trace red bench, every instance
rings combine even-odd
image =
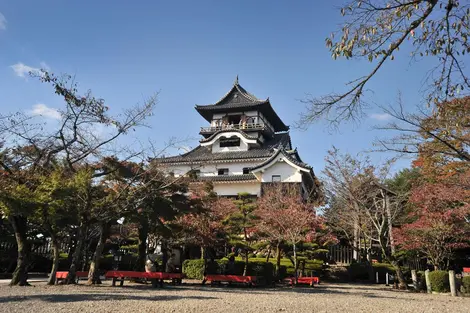
[[[203,284],[208,281],[212,283],[217,283],[226,282],[233,283],[231,282],[238,283],[244,283],[249,285],[250,286],[256,285],[258,281],[258,277],[256,276],[248,276],[228,275],[205,275],[204,277]]]
[[[462,272],[463,276],[470,276],[470,267],[464,267]]]
[[[152,272],[125,271],[108,271],[105,275],[106,278],[112,278],[112,286],[116,286],[116,281],[120,281],[120,286],[123,286],[125,278],[132,278],[149,279],[152,281],[152,285],[155,287],[158,281],[162,286],[164,280],[172,280],[173,283],[181,283],[181,281],[184,277],[184,274],[180,273],[174,273]]]
[[[56,284],[61,280],[63,280],[67,278],[69,272],[67,271],[59,271],[61,272],[56,272]],[[88,278],[88,272],[86,271],[77,271],[75,272],[76,282],[78,283],[81,277],[82,278]]]
[[[317,285],[319,285],[320,282],[319,277],[298,277],[297,280],[297,284],[307,284],[311,286],[312,287],[314,287],[315,283]],[[291,279],[290,277],[290,282],[292,286],[294,285],[296,280],[295,279],[293,276]]]

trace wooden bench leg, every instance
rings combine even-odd
[[[124,278],[122,278],[120,282],[120,286],[122,287],[124,283]]]
[[[116,283],[116,279],[114,276],[112,279],[112,286],[115,287]]]
[[[151,279],[151,281],[152,287],[157,288],[158,287],[158,283],[157,279]]]

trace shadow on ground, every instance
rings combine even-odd
[[[138,300],[161,301],[167,301],[185,299],[195,299],[202,300],[219,299],[215,297],[195,296],[181,296],[167,295],[145,296],[111,294],[105,294],[83,293],[79,294],[73,293],[75,294],[59,294],[37,295],[20,296],[0,297],[0,303],[13,302],[19,302],[27,300],[39,300],[54,303],[64,302],[65,303],[69,302],[90,301],[106,301],[111,300],[115,301],[124,300]]]
[[[132,290],[135,291],[150,292],[153,290],[170,290],[175,292],[189,290],[204,293],[226,293],[249,294],[255,294],[264,295],[274,293],[311,294],[332,294],[342,296],[360,296],[370,298],[395,299],[399,299],[408,294],[401,292],[394,292],[391,290],[379,290],[376,286],[358,285],[322,285],[312,288],[307,286],[303,287],[278,286],[276,287],[250,287],[239,285],[214,285],[188,284],[184,284],[179,286],[169,285],[165,284],[163,288],[153,288],[149,285],[126,285],[122,287],[113,287],[113,292],[120,293],[128,293]],[[391,295],[382,295],[383,291],[387,291]],[[100,286],[104,288],[109,286]],[[416,300],[407,298],[407,300]]]

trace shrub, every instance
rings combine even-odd
[[[280,280],[282,280],[287,277],[287,267],[283,265],[280,265],[277,275],[277,279]]]
[[[274,266],[272,263],[268,262],[249,262],[248,264],[247,275],[252,276],[263,276],[267,283],[271,283],[273,279],[274,275]]]
[[[348,269],[350,280],[354,281],[357,280],[369,280],[369,270],[366,264],[362,263],[351,263]]]
[[[247,276],[260,276],[264,277],[267,282],[271,282],[273,278],[274,268],[273,264],[269,262],[248,262]],[[204,271],[204,260],[200,259],[193,260],[185,260],[183,263],[183,272],[188,278],[195,279],[203,279]],[[225,272],[227,262],[226,258],[221,260],[217,260],[216,267],[212,269],[207,269],[209,273],[218,274],[224,274]],[[245,264],[241,261],[235,261],[235,266],[234,275],[242,275],[244,270]]]
[[[182,267],[182,271],[186,276],[187,277],[191,279],[203,279],[204,269],[204,260],[200,259],[196,259],[192,260],[185,260],[183,263]]]
[[[433,271],[429,273],[429,277],[431,285],[432,290],[438,292],[450,292],[449,276],[447,271]]]
[[[462,284],[464,291],[465,292],[463,293],[470,294],[470,276],[464,276],[462,279]]]

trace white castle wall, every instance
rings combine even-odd
[[[285,162],[278,162],[267,168],[262,172],[261,181],[264,182],[272,182],[272,175],[281,175],[281,182],[302,182],[302,176],[299,170],[298,170]]]
[[[214,190],[218,195],[223,196],[233,196],[239,193],[248,193],[254,195],[260,196],[261,183],[257,182],[249,182],[245,183],[214,183]]]

